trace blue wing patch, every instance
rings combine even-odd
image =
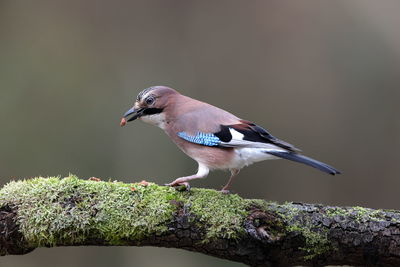
[[[199,132],[194,136],[189,135],[185,132],[178,132],[177,135],[181,138],[192,143],[198,144],[206,146],[218,146],[221,142],[219,138],[213,134],[211,133],[203,133]]]

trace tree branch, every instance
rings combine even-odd
[[[38,178],[10,183],[0,190],[0,255],[25,254],[38,247],[95,245],[100,246],[120,245],[127,246],[153,246],[181,248],[255,266],[281,266],[304,265],[321,266],[333,264],[400,266],[400,212],[368,209],[359,207],[336,207],[298,203],[279,204],[260,200],[251,200],[243,199],[236,195],[225,195],[213,190],[205,189],[193,189],[189,192],[181,192],[173,188],[144,183],[128,184],[117,182],[107,182],[82,180],[73,176],[62,179],[56,178]]]

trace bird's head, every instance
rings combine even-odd
[[[146,122],[160,126],[160,124],[165,118],[164,112],[167,106],[172,95],[179,94],[173,89],[168,87],[162,86],[153,86],[145,89],[139,93],[132,108],[127,111],[123,116],[120,125],[123,126],[128,122],[138,119],[140,119]]]

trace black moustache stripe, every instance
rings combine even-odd
[[[162,108],[148,108],[144,110],[142,114],[143,115],[151,115],[158,114],[164,111],[163,110]]]
[[[141,116],[142,115],[138,113],[136,114],[126,121],[128,121],[129,122],[135,120]]]

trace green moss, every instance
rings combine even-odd
[[[318,232],[312,231],[308,228],[306,228],[302,227],[301,230],[302,234],[305,236],[306,240],[306,246],[299,249],[306,251],[308,254],[303,258],[306,260],[310,260],[316,257],[317,256],[329,251],[333,248],[329,241],[328,240],[327,235],[327,231],[322,231]]]
[[[347,210],[343,208],[339,207],[334,207],[330,208],[327,208],[326,211],[326,216],[327,214],[329,218],[330,217],[339,216],[347,214]]]
[[[244,199],[244,202],[245,200],[247,206],[250,207],[256,208],[262,210],[269,210],[275,208],[273,207],[277,207],[278,203],[276,202],[271,201],[267,201],[260,199]]]
[[[111,244],[120,244],[129,239],[140,239],[152,233],[166,231],[165,222],[171,219],[171,215],[175,210],[168,200],[162,197],[167,192],[171,194],[176,192],[171,188],[161,187],[151,184],[147,187],[131,184],[125,184],[117,182],[100,182],[79,180],[75,175],[62,179],[56,177],[44,178],[37,178],[25,181],[11,182],[0,191],[0,203],[11,203],[18,206],[18,222],[21,230],[27,240],[34,245],[54,245],[58,243],[72,243],[84,241],[89,235],[95,233],[98,237],[106,240]],[[135,186],[136,190],[132,191],[131,186]]]
[[[385,220],[385,216],[382,211],[383,210],[375,210],[367,208],[359,207],[352,207],[348,209],[349,213],[354,216],[354,213],[356,218],[355,218],[358,222],[375,221],[380,221]]]
[[[377,210],[356,206],[354,207],[350,207],[346,208],[336,207],[327,208],[326,213],[329,217],[333,217],[338,216],[348,217],[354,220],[359,223],[372,222],[378,222],[384,220],[386,220],[385,215],[382,210]]]
[[[179,192],[173,188],[151,184],[144,186],[137,184],[127,184],[119,182],[99,182],[79,179],[72,175],[62,179],[58,177],[38,178],[22,181],[11,182],[0,190],[0,206],[7,204],[18,207],[18,223],[25,238],[33,246],[52,246],[58,244],[72,244],[81,242],[90,237],[106,240],[108,244],[122,245],[131,240],[139,241],[154,234],[160,235],[168,231],[167,226],[172,220],[177,208],[176,201],[182,202],[192,216],[207,233],[207,240],[223,237],[228,238],[234,238],[240,234],[246,207],[242,199],[236,195],[225,195],[213,190],[203,189],[194,189],[190,192]]]
[[[208,225],[207,234],[205,240],[206,241],[219,238],[229,238],[234,239],[243,233],[243,222],[246,212],[246,203],[242,198],[235,194],[222,194],[217,191],[209,189],[192,189],[191,192],[184,193],[186,198],[186,203],[190,205],[190,210],[196,217],[194,219],[201,225]]]

